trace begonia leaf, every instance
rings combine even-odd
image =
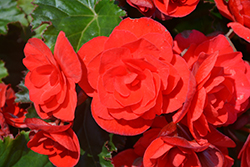
[[[27,15],[31,14],[35,7],[36,6],[32,4],[33,0],[18,0],[17,3],[18,5],[26,15]]]
[[[59,31],[64,31],[67,37],[75,50],[78,51],[83,44],[88,41],[94,37],[99,36],[108,36],[111,32],[115,26],[117,26],[121,19],[120,17],[125,15],[125,12],[118,7],[118,6],[114,4],[114,0],[70,0],[72,1],[64,0],[53,1],[39,0],[35,0],[34,3],[37,7],[32,14],[33,19],[32,24],[34,30],[45,23],[49,23],[50,25],[43,35],[46,44],[52,49],[54,47],[57,35],[58,35]]]
[[[15,95],[16,97],[15,102],[29,103],[31,102],[29,98],[29,92],[26,86],[25,86],[23,81],[22,80],[18,86],[19,90]]]
[[[20,7],[26,16],[27,19],[30,23],[32,19],[32,18],[30,14],[31,14],[35,7],[36,6],[32,4],[32,1],[34,0],[19,0],[17,1],[18,7]]]
[[[7,76],[8,76],[8,72],[6,68],[4,66],[5,63],[4,62],[0,60],[0,84],[2,82],[1,79]]]
[[[114,151],[117,151],[117,149],[114,144],[112,140],[113,134],[108,135],[110,136],[110,140],[105,143],[102,148],[102,152],[97,156],[99,156],[99,160],[102,167],[111,167],[113,166],[110,160],[112,157],[111,153]]]
[[[26,18],[25,19],[25,15],[17,6],[17,1],[15,0],[1,0],[0,3],[0,34],[6,34],[8,30],[7,24],[8,25],[9,23],[20,22],[22,25],[27,26],[28,26],[28,22]]]
[[[0,142],[0,166],[9,167],[20,167],[24,166],[27,167],[32,167],[34,166],[38,167],[42,167],[46,166],[47,167],[51,167],[53,166],[46,155],[42,155],[34,152],[27,147],[27,143],[29,139],[29,132],[26,132],[22,131],[14,140],[10,137],[5,137],[3,141],[1,139]]]

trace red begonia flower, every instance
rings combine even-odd
[[[199,0],[163,0],[165,1],[159,0],[154,0],[154,3],[156,7],[160,11],[164,14],[168,16],[175,17],[183,17],[191,13],[196,7],[199,2]]]
[[[153,0],[126,0],[129,5],[138,9],[143,15],[148,16],[155,16],[158,18],[163,20],[174,17],[183,17],[191,13],[196,7],[199,2],[199,0]]]
[[[26,56],[23,60],[24,65],[30,70],[27,74],[25,78],[25,85],[29,90],[30,100],[34,102],[35,107],[38,114],[42,119],[47,119],[53,116],[64,121],[72,121],[74,118],[74,112],[76,107],[77,101],[77,97],[75,89],[75,84],[80,80],[81,74],[81,65],[76,53],[66,37],[65,36],[64,32],[60,32],[57,38],[54,50],[54,56],[52,53],[42,40],[35,38],[30,38],[24,49],[25,56]]]
[[[4,116],[0,111],[0,139],[2,140],[5,138],[3,137],[10,136],[12,139],[13,137],[13,136],[10,132],[10,130],[8,124],[7,124]]]
[[[199,166],[199,167],[208,165],[209,166],[233,166],[233,159],[229,157],[227,152],[222,147],[229,144],[234,144],[235,145],[233,141],[227,137],[221,134],[215,130],[213,134],[214,138],[218,137],[218,139],[211,139],[217,146],[207,142],[201,145],[194,141],[190,135],[189,136],[188,128],[182,125],[177,125],[173,123],[170,123],[164,127],[160,132],[157,137],[153,140],[147,148],[143,156],[143,163],[144,167],[157,166],[161,167],[166,166],[182,166],[186,167],[193,166]],[[224,141],[227,144],[220,144]],[[151,128],[148,132],[153,132]],[[153,139],[149,137],[150,141]],[[141,138],[146,137],[145,135]],[[221,139],[221,141],[217,141]],[[227,147],[224,148],[227,149]]]
[[[76,135],[72,129],[70,128],[71,124],[60,126],[56,125],[52,125],[41,120],[36,118],[27,118],[25,121],[28,127],[34,131],[31,131],[30,136],[31,140],[27,143],[27,146],[32,150],[40,154],[48,155],[49,160],[56,166],[61,167],[72,167],[76,165],[79,160],[80,156],[80,147],[78,139]],[[35,132],[37,132],[33,135],[31,134]]]
[[[124,135],[134,135],[142,133],[150,127],[156,115],[172,112],[181,107],[187,92],[187,85],[190,72],[184,59],[178,55],[172,54],[172,37],[165,27],[153,20],[148,18],[133,19],[127,18],[120,23],[113,31],[109,37],[98,37],[91,40],[82,46],[78,52],[81,58],[83,67],[83,73],[82,78],[79,84],[86,93],[93,98],[91,108],[92,114],[97,123],[104,129],[109,132]]]
[[[241,167],[249,167],[250,165],[250,135],[248,135],[248,137],[243,146],[239,154],[238,155],[238,159],[241,159]]]
[[[171,166],[181,166],[185,167],[192,166],[201,166],[201,164],[197,155],[196,152],[201,152],[207,149],[208,147],[207,145],[203,146],[197,145],[199,144],[193,141],[189,141],[185,139],[180,137],[176,137],[172,136],[173,137],[164,136],[166,137],[161,137],[157,138],[150,144],[145,152],[143,159],[143,161],[144,167],[157,166],[161,167],[166,166],[168,165],[166,164],[171,164]]]
[[[249,11],[250,5],[250,1],[248,0],[230,0],[227,2],[224,0],[215,0],[216,5],[222,15],[227,18],[233,21],[227,25],[232,28],[236,34],[250,43],[250,9]]]
[[[128,149],[121,152],[112,158],[112,163],[113,163],[115,167],[119,167],[123,166],[128,167],[143,167],[142,161],[144,160],[142,159],[145,151],[152,141],[157,138],[163,127],[168,124],[165,118],[160,116],[161,117],[156,117],[151,127],[152,128],[145,132],[144,132],[142,137],[135,143],[134,148],[135,149]]]
[[[20,128],[24,128],[27,127],[25,123],[24,124],[25,117],[26,119],[25,115],[27,112],[25,109],[21,108],[20,107],[20,103],[15,103],[15,94],[13,90],[10,86],[11,85],[6,85],[2,83],[0,83],[0,96],[1,102],[0,107],[0,111],[3,115],[5,119],[6,123],[14,127]]]
[[[238,114],[245,110],[247,106],[250,93],[250,84],[248,78],[247,69],[249,65],[242,60],[242,55],[239,51],[235,53],[224,35],[219,35],[213,38],[205,40],[199,44],[197,44],[195,39],[194,43],[190,42],[190,46],[183,56],[192,71],[193,76],[190,82],[196,89],[192,89],[188,94],[186,102],[183,107],[173,117],[174,122],[179,122],[185,115],[185,120],[189,127],[191,132],[196,139],[206,136],[209,130],[209,124],[218,126],[231,124],[236,121]],[[183,41],[177,39],[175,42],[182,43]],[[184,46],[184,44],[180,44],[177,46]]]
[[[128,4],[132,6],[133,7],[137,8],[140,12],[146,16],[152,16],[154,13],[156,9],[152,0],[126,0]]]

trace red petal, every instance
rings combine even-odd
[[[220,150],[215,147],[211,145],[208,148],[202,152],[198,153],[197,154],[202,165],[203,166],[207,166],[220,167],[224,165],[224,156],[221,152]]]
[[[194,96],[196,92],[196,82],[195,78],[192,73],[190,73],[189,78],[188,87],[188,91],[186,97],[186,99],[182,108],[179,110],[177,112],[173,117],[173,122],[176,123],[180,121],[186,114],[189,110],[189,108],[192,103]]]
[[[65,131],[56,133],[50,133],[51,137],[53,137],[56,142],[57,142],[68,150],[72,151],[73,152],[78,152],[80,149],[78,142],[79,144],[79,142],[77,137],[73,130],[70,128]]]
[[[199,55],[201,52],[205,52],[207,54],[211,54],[217,51],[219,51],[219,55],[229,53],[234,52],[233,48],[231,46],[226,37],[222,35],[219,35],[215,37],[200,44],[196,49],[194,53],[195,55]]]
[[[54,141],[49,138],[45,137],[42,131],[38,131],[40,132],[37,132],[31,140],[27,143],[27,147],[34,151],[35,152],[40,153],[38,154],[51,155],[55,153],[55,150],[53,149],[46,149],[47,144],[48,145],[52,146],[54,145]]]
[[[104,49],[107,50],[112,48],[121,47],[123,45],[131,42],[137,40],[137,37],[132,33],[128,31],[122,30],[114,30],[106,41],[104,45]]]
[[[52,54],[49,48],[45,45],[43,41],[37,38],[30,38],[24,49],[24,53],[26,57],[23,60],[24,65],[30,70],[32,70],[37,67],[40,66],[50,64],[52,64],[56,66],[56,63]]]
[[[66,150],[62,150],[62,153],[50,155],[48,156],[50,161],[56,166],[59,167],[69,167],[74,166],[78,163],[80,156],[80,152],[72,152],[65,149]]]
[[[104,45],[104,44],[108,38],[109,37],[100,36],[95,38],[94,38],[88,42],[83,45],[82,46],[79,50],[77,54],[80,56],[80,60],[82,65],[82,76],[80,82],[78,83],[81,88],[90,96],[92,96],[91,94],[93,93],[94,89],[91,87],[89,82],[87,78],[88,73],[88,69],[86,67],[91,60],[96,56],[103,51]]]
[[[229,147],[231,148],[236,146],[236,145],[233,140],[226,136],[220,132],[213,126],[209,126],[210,130],[210,132],[205,136],[206,140],[207,138],[209,142],[210,143],[216,146],[221,147]]]
[[[96,56],[103,51],[104,47],[104,44],[108,38],[109,37],[100,36],[98,37],[96,37],[84,44],[82,46],[77,53],[80,57],[80,58],[84,63],[87,66],[90,61]]]
[[[61,31],[58,36],[57,39],[54,50],[54,56],[60,68],[64,73],[66,76],[66,77],[70,79],[76,83],[80,81],[82,74],[81,65],[77,55],[68,40],[65,36],[65,33]]]
[[[204,82],[205,79],[206,81],[208,77],[211,73],[212,69],[213,69],[218,56],[218,52],[216,52],[211,55],[208,55],[210,56],[201,53],[199,56],[198,60],[197,61],[194,65],[193,67],[193,71],[192,72],[197,74],[195,74],[196,81],[198,85],[198,90],[199,88],[199,87],[204,86],[199,83]],[[194,69],[196,66],[197,65],[199,66],[196,73],[195,71],[194,70]],[[199,64],[200,59],[202,59],[205,58],[205,60],[204,60]]]
[[[62,126],[53,125],[49,124],[42,120],[37,118],[26,118],[25,121],[26,124],[30,129],[35,130],[42,130],[48,133],[53,133],[62,132],[68,129],[69,127],[70,129],[71,124],[66,125]]]
[[[228,27],[231,27],[238,36],[244,39],[248,42],[250,43],[250,29],[246,27],[245,27],[241,24],[236,22],[232,22],[228,24]]]
[[[193,43],[197,45],[207,40],[207,37],[202,33],[196,30],[186,30],[181,33],[177,34],[174,39],[174,45],[173,49],[176,53],[181,54],[181,52],[185,49],[189,48],[189,46]]]
[[[75,84],[71,81],[69,81],[68,84],[68,89],[65,100],[64,101],[56,110],[52,111],[53,112],[53,116],[64,121],[73,121],[75,113],[75,111],[77,103],[77,95],[75,89]]]
[[[3,107],[4,107],[6,100],[6,93],[8,86],[2,83],[0,83],[0,108]]]
[[[40,87],[44,86],[47,82],[49,82],[50,75],[51,73],[54,69],[51,65],[44,65],[42,66],[41,66],[37,68],[35,68],[32,72],[31,70],[30,80],[34,85],[36,87]]]
[[[128,18],[124,19],[115,29],[116,30],[127,30],[131,32],[137,36],[139,38],[149,33],[159,33],[164,35],[166,40],[167,40],[172,47],[173,43],[172,37],[165,27],[158,22],[153,20],[153,19],[148,18],[144,17],[139,19],[134,19]]]
[[[151,125],[153,121],[151,120],[143,120],[142,118],[134,119],[136,120],[127,121],[122,119],[120,120],[112,119],[114,120],[107,120],[100,118],[92,109],[92,114],[95,120],[99,126],[110,133],[115,133],[115,134],[131,136],[137,135],[142,133],[148,129]]]
[[[222,0],[215,0],[216,5],[218,9],[222,15],[230,20],[234,20],[234,19],[228,8],[228,5],[226,1]]]
[[[125,150],[119,153],[115,156],[112,159],[112,163],[114,166],[115,167],[127,166],[129,167],[133,165],[135,160],[140,157],[139,156],[139,155],[136,154],[133,149],[128,149],[126,150]]]
[[[163,112],[165,113],[169,113],[179,109],[182,105],[186,98],[188,89],[189,77],[191,73],[190,72],[184,59],[178,55],[175,55],[175,62],[173,63],[173,67],[171,71],[169,71],[173,73],[172,74],[170,73],[171,76],[169,76],[169,85],[170,90],[173,89],[172,91],[167,94],[166,95],[164,91],[164,95],[163,97],[165,102],[163,104],[166,106],[163,106]],[[170,83],[173,82],[173,77],[175,77],[175,82],[178,81],[178,83]],[[176,76],[176,71],[177,69],[178,76]]]

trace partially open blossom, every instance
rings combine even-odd
[[[182,108],[173,117],[174,122],[178,122],[183,118],[189,127],[192,134],[198,141],[198,138],[206,135],[210,131],[209,124],[216,126],[225,126],[233,123],[236,121],[238,114],[245,110],[248,104],[248,99],[250,95],[250,84],[248,78],[247,69],[249,65],[243,61],[241,52],[234,52],[232,48],[224,35],[219,35],[210,39],[205,39],[199,43],[196,40],[202,36],[196,31],[189,31],[189,35],[195,36],[197,33],[197,38],[192,38],[195,39],[188,47],[183,56],[192,71],[193,77],[190,78],[190,82],[189,86],[193,88],[189,90],[187,99]],[[184,46],[182,39],[178,37],[175,42],[180,44],[177,46]],[[179,48],[179,50],[184,50],[184,48]],[[189,38],[187,35],[185,38]]]
[[[152,128],[143,133],[143,135],[135,144],[133,149],[128,149],[121,152],[112,159],[112,163],[113,163],[115,167],[119,167],[123,166],[130,167],[150,167],[155,166],[159,167],[170,166],[201,166],[199,167],[206,166],[208,163],[209,166],[228,167],[232,166],[234,162],[233,159],[228,156],[227,147],[235,147],[235,143],[228,137],[224,135],[218,131],[213,127],[211,127],[211,132],[206,136],[207,142],[201,145],[196,142],[190,133],[188,128],[184,124],[178,123],[178,125],[173,122],[169,123],[162,117],[157,117],[154,122]]]
[[[163,127],[168,124],[164,116],[160,116],[155,118],[153,123],[150,129],[143,133],[143,135],[135,144],[133,149],[128,149],[121,152],[112,158],[112,165],[113,163],[115,167],[119,167],[123,166],[128,167],[143,167],[143,156],[145,151],[152,141],[157,138]],[[172,131],[177,130],[173,128]]]
[[[153,0],[126,0],[128,4],[132,6],[133,7],[137,8],[140,12],[146,16],[152,16],[154,13],[156,9],[154,4]]]
[[[172,54],[172,37],[165,27],[153,20],[148,18],[133,19],[127,18],[122,21],[113,31],[109,37],[100,36],[93,39],[88,42],[81,47],[78,53],[81,58],[84,72],[81,80],[79,84],[86,93],[93,98],[91,106],[92,115],[98,124],[104,129],[109,132],[124,135],[134,135],[142,133],[150,127],[155,116],[163,113],[172,112],[181,107],[185,99],[187,91],[187,85],[190,72],[184,59],[178,55]]]
[[[48,155],[49,160],[56,166],[59,167],[72,167],[76,165],[79,160],[80,156],[80,147],[78,139],[76,135],[72,129],[70,128],[71,124],[58,126],[60,125],[53,125],[36,118],[27,118],[25,121],[28,127],[32,130],[30,133],[30,140],[27,144],[28,147],[35,152],[39,153],[40,154]]]
[[[143,14],[146,16],[151,16],[153,15],[161,19],[165,19],[169,17],[169,18],[174,17],[183,17],[191,13],[196,7],[199,2],[199,0],[163,0],[165,1],[159,0],[127,0],[128,4],[136,8]]]
[[[227,0],[229,1],[221,0],[215,0],[216,5],[221,14],[225,17],[229,19],[234,22],[229,23],[228,26],[232,28],[237,35],[249,42],[250,42],[250,9],[249,11],[250,5],[250,1],[248,0]]]
[[[154,0],[154,5],[155,3],[156,8],[164,14],[171,17],[183,17],[191,13],[196,7],[199,2],[199,0],[163,0],[165,1],[159,0]]]
[[[65,36],[64,32],[60,32],[57,38],[54,50],[54,56],[52,53],[42,40],[35,38],[30,38],[24,49],[25,57],[23,60],[24,65],[28,68],[29,72],[27,74],[25,78],[25,85],[29,90],[30,100],[34,102],[35,107],[38,114],[42,119],[47,119],[53,116],[59,119],[66,121],[72,121],[74,118],[74,114],[77,103],[77,95],[75,89],[75,84],[80,80],[81,74],[81,66],[76,53],[71,45]]]
[[[225,147],[223,148],[225,146],[231,145],[235,146],[233,141],[227,137],[214,131],[215,133],[209,134],[214,137],[214,139],[208,139],[219,146],[218,147],[208,142],[201,145],[196,142],[191,136],[192,135],[188,132],[188,128],[183,125],[179,124],[170,123],[164,127],[160,132],[157,137],[153,140],[147,148],[143,156],[143,163],[144,167],[159,166],[184,166],[182,167],[197,166],[201,167],[204,166],[216,166],[220,167],[224,166],[228,166],[228,167],[233,165],[233,159],[229,157]],[[222,146],[223,151],[220,147]]]
[[[23,128],[27,127],[24,121],[26,117],[25,118],[25,114],[27,114],[27,111],[24,109],[20,107],[20,103],[15,103],[15,94],[13,90],[10,86],[11,85],[6,85],[2,83],[0,83],[0,100],[1,98],[0,107],[0,112],[2,113],[5,120],[7,124],[11,125],[11,126],[19,128]]]
[[[243,146],[239,154],[238,153],[238,158],[241,159],[241,167],[249,167],[250,165],[250,135],[248,135],[248,137]]]

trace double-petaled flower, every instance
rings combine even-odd
[[[80,80],[81,76],[81,67],[80,62],[77,55],[68,40],[65,36],[64,32],[60,32],[57,39],[54,49],[54,55],[50,50],[44,43],[42,40],[35,38],[30,38],[24,49],[25,57],[23,60],[24,65],[28,68],[29,72],[27,74],[25,78],[25,85],[29,90],[30,100],[34,102],[35,107],[38,114],[42,119],[47,119],[53,116],[64,121],[72,121],[74,118],[74,114],[77,103],[77,97],[75,89],[75,84]]]
[[[39,119],[35,118],[28,118],[24,121],[31,130],[30,135],[30,140],[27,144],[28,147],[35,152],[40,153],[38,154],[48,155],[49,160],[56,166],[61,167],[72,167],[76,165],[79,160],[80,156],[80,147],[78,139],[71,127],[72,124],[64,125],[56,125],[47,123]]]
[[[102,128],[111,133],[115,133],[125,135],[134,135],[142,133],[150,127],[156,115],[173,111],[181,107],[185,99],[189,75],[190,72],[184,59],[178,55],[172,54],[172,37],[165,27],[153,20],[148,18],[133,19],[127,18],[122,21],[113,31],[109,37],[100,36],[93,39],[83,45],[78,52],[82,62],[84,70],[82,80],[78,83],[86,93],[93,98],[91,106],[92,115],[96,121]]]
[[[221,0],[215,0],[216,5],[221,14],[225,17],[229,19],[234,22],[232,22],[227,25],[232,28],[237,35],[249,42],[250,42],[250,11],[249,9],[250,5],[250,1],[248,0],[227,0],[229,1]]]
[[[182,51],[183,57],[186,60],[193,75],[191,75],[189,85],[190,88],[184,105],[173,117],[174,122],[178,122],[183,119],[184,119],[193,135],[198,141],[200,137],[204,137],[210,130],[209,125],[211,124],[215,126],[226,126],[235,122],[238,115],[245,110],[249,102],[248,100],[250,95],[249,70],[249,65],[243,61],[241,52],[234,52],[233,48],[230,45],[225,36],[219,35],[210,39],[196,31],[189,31],[184,33],[177,35],[175,39],[175,45],[174,50],[178,52]]]

